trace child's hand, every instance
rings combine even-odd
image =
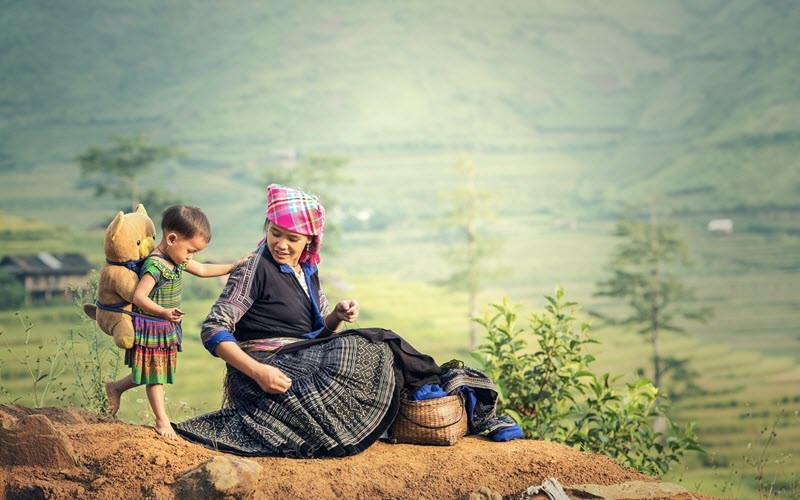
[[[165,319],[171,322],[176,323],[180,322],[184,314],[185,313],[178,308],[171,308],[169,309],[165,309],[161,315]]]
[[[230,268],[229,273],[234,271],[237,268],[245,263],[250,257],[253,253],[251,252],[244,257],[233,263]]]

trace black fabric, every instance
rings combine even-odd
[[[237,341],[252,340],[273,337],[300,337],[316,329],[313,305],[293,274],[281,272],[280,265],[273,260],[265,244],[253,278],[253,283],[249,290],[251,304],[249,308],[236,324],[236,328],[233,334]],[[318,274],[314,273],[311,277],[312,290],[308,290],[310,294],[316,294],[320,287]]]
[[[393,353],[395,364],[395,373],[398,384],[401,388],[413,391],[426,384],[439,384],[442,371],[431,356],[420,352],[398,334],[390,330],[379,328],[360,328],[343,331],[337,334],[294,343],[281,348],[280,353],[296,352],[314,344],[327,341],[333,338],[350,335],[359,335],[373,342],[386,342]]]
[[[405,340],[393,331],[377,328],[370,329],[353,329],[346,332],[363,336],[373,342],[387,342],[394,356],[396,377],[400,387],[414,392],[420,387],[427,384],[439,384],[442,371],[431,356],[421,353]]]
[[[399,387],[395,380],[393,355],[387,343],[371,342],[360,336],[348,335],[317,343],[300,350],[279,353],[259,352],[250,354],[258,361],[271,364],[292,378],[292,387],[284,394],[266,394],[252,379],[230,366],[226,379],[229,400],[222,410],[191,418],[173,426],[182,436],[220,450],[243,455],[291,457],[295,458],[347,456],[361,452],[377,440],[393,421],[399,399]]]

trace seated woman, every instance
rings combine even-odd
[[[203,324],[201,334],[204,347],[227,363],[223,408],[173,426],[180,435],[224,451],[247,455],[274,455],[292,457],[350,456],[367,448],[386,431],[396,416],[402,390],[440,382],[441,371],[431,357],[421,354],[391,331],[379,329],[353,329],[334,335],[342,323],[357,320],[360,306],[355,300],[340,300],[329,313],[327,300],[321,288],[317,268],[322,240],[325,210],[316,198],[305,193],[273,184],[268,189],[265,230],[266,238],[251,257],[231,274],[225,287]],[[475,409],[475,413],[494,415],[494,401]]]

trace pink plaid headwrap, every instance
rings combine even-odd
[[[278,184],[270,184],[267,190],[267,201],[266,218],[274,224],[290,231],[305,235],[312,236],[310,244],[303,251],[298,262],[307,262],[315,267],[320,261],[319,252],[322,243],[325,209],[316,197],[295,189],[287,188]]]

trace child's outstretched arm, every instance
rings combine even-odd
[[[156,282],[153,276],[149,274],[144,274],[139,281],[133,295],[133,303],[140,309],[146,313],[151,315],[160,317],[172,322],[176,323],[180,321],[185,313],[178,308],[171,308],[167,309],[157,304],[148,297],[155,286]]]
[[[199,277],[213,277],[225,275],[230,273],[235,269],[242,264],[249,258],[250,254],[231,264],[214,264],[200,263],[194,260],[188,261],[185,271]]]

